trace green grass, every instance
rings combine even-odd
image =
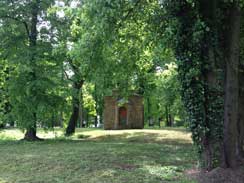
[[[15,129],[0,131],[0,183],[76,183],[172,183],[194,183],[186,177],[185,171],[196,165],[196,155],[194,151],[189,133],[183,129],[173,128],[175,129],[151,130],[153,129],[137,130],[109,131],[89,129],[78,129],[77,134],[69,138],[64,138],[62,134],[62,130],[55,130],[55,132],[44,133],[41,129],[38,135],[43,138],[47,138],[44,142],[31,142],[19,141],[23,136],[22,132]]]

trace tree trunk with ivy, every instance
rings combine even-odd
[[[221,70],[220,65],[222,64],[221,59],[217,56],[219,51],[218,28],[219,24],[216,17],[217,1],[215,0],[199,0],[194,6],[189,2],[185,0],[175,0],[170,2],[170,8],[174,15],[178,19],[177,35],[175,48],[179,69],[179,76],[182,86],[182,94],[184,102],[190,118],[190,126],[193,136],[193,140],[199,149],[200,158],[202,166],[208,170],[210,170],[219,165],[221,154],[220,154],[222,131],[222,124],[223,110],[222,93],[220,75],[216,70]]]
[[[222,117],[223,115],[223,110],[224,106],[223,101],[223,81],[223,77],[222,73],[224,68],[222,66],[223,64],[222,57],[217,55],[220,49],[220,43],[219,32],[218,30],[220,25],[218,21],[217,11],[219,3],[217,0],[200,0],[199,13],[202,18],[200,19],[204,22],[205,26],[204,34],[201,45],[201,59],[203,64],[202,67],[202,72],[204,83],[204,100],[205,122],[205,127],[207,131],[205,132],[205,136],[202,143],[205,150],[203,152],[203,156],[205,167],[210,170],[218,166],[221,160],[222,137],[223,121]]]

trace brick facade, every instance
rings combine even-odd
[[[115,94],[112,96],[108,96],[104,98],[104,105],[105,103],[104,110],[104,129],[107,130],[131,129],[143,129],[144,125],[144,114],[143,97],[142,97],[138,95],[133,95],[128,98],[128,101],[124,102],[121,106],[121,100],[124,100],[115,95]],[[120,109],[123,108],[122,110]]]

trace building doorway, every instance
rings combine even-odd
[[[119,126],[126,126],[127,122],[127,111],[126,107],[120,107],[119,110]]]

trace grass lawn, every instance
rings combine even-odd
[[[194,181],[189,180],[185,174],[186,170],[191,168],[196,165],[196,154],[193,148],[190,134],[183,129],[173,129],[151,130],[153,129],[136,130],[109,131],[89,129],[78,129],[75,136],[68,138],[64,138],[61,130],[55,130],[55,132],[44,133],[41,129],[38,135],[43,138],[47,138],[47,140],[40,142],[32,142],[18,141],[24,136],[20,131],[13,129],[0,131],[0,183],[84,183],[178,183],[193,183]]]

